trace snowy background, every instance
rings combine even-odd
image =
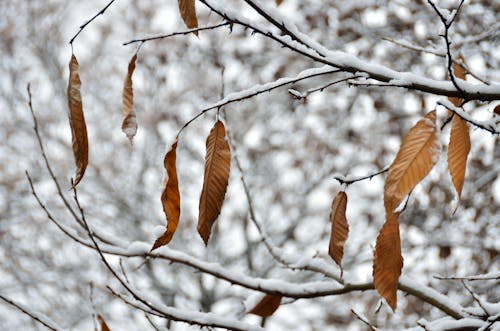
[[[135,107],[140,128],[132,147],[121,130],[121,91],[129,60],[138,45],[121,46],[130,39],[185,30],[175,0],[117,1],[81,33],[73,47],[79,60],[83,102],[89,136],[90,163],[78,193],[90,225],[132,253],[151,246],[165,220],[160,200],[164,180],[163,157],[181,126],[200,111],[226,95],[285,77],[295,77],[305,70],[322,66],[238,25],[198,33],[200,38],[190,35],[149,42],[142,46],[134,76]],[[41,155],[27,103],[26,84],[30,84],[44,146],[64,195],[73,203],[69,189],[74,170],[66,95],[71,38],[82,24],[103,7],[107,1],[26,1],[4,0],[0,2],[0,294],[51,318],[65,330],[89,330],[94,326],[93,315],[101,313],[112,330],[144,330],[152,328],[143,313],[124,304],[105,288],[122,289],[94,252],[65,236],[47,217],[32,195],[24,172],[28,170],[43,201],[58,221],[86,237],[61,201]],[[302,93],[350,76],[340,72],[298,82],[225,107],[224,121],[237,149],[231,152],[239,158],[258,218],[274,244],[291,256],[309,260],[315,256],[338,274],[339,270],[327,253],[330,234],[329,212],[332,199],[341,188],[333,176],[363,176],[382,169],[391,163],[407,130],[443,97],[392,87],[356,87],[341,82],[297,100],[288,89]],[[460,281],[438,280],[433,276],[466,276],[500,272],[500,149],[497,136],[471,127],[472,145],[460,207],[451,215],[457,201],[446,166],[446,145],[449,138],[449,124],[438,136],[443,147],[440,160],[426,179],[416,187],[400,220],[405,277],[430,286],[464,307],[479,307]],[[315,1],[285,0],[277,9],[272,1],[264,1],[311,38],[330,49],[342,51],[368,62],[438,80],[447,79],[445,58],[430,53],[445,53],[440,20],[425,1]],[[236,275],[303,283],[328,280],[322,274],[285,268],[271,257],[249,215],[241,175],[233,160],[226,201],[206,249],[196,230],[198,203],[202,184],[206,137],[216,118],[213,110],[192,123],[181,135],[177,163],[182,203],[180,225],[170,245],[158,252],[182,252],[203,261],[215,262]],[[182,265],[159,259],[123,258],[108,256],[117,271],[121,264],[133,286],[164,304],[187,311],[200,311],[259,325],[260,318],[246,314],[245,301],[259,294]],[[445,316],[439,309],[398,291],[398,309],[393,313],[374,290],[312,299],[287,300],[265,324],[271,330],[361,330],[367,327],[349,311],[353,309],[384,330],[416,327],[420,319],[431,321]],[[384,221],[383,175],[347,187],[350,234],[344,253],[344,280],[354,283],[370,282],[375,238]],[[461,53],[474,74],[487,82],[500,82],[500,6],[498,1],[472,1],[467,1],[451,32],[454,55]],[[1,303],[0,312],[1,330],[45,329],[11,306]],[[492,280],[467,283],[481,300],[492,303],[500,302],[500,286]],[[465,108],[475,120],[498,121],[493,114],[494,103],[470,102]],[[263,26],[269,25],[242,1],[224,1],[227,9]],[[199,26],[221,23],[219,17],[197,2]],[[174,330],[194,329],[190,325],[153,318],[155,324]],[[438,1],[440,8],[455,9],[458,1]],[[438,107],[439,125],[446,119],[447,110]],[[387,40],[415,46],[415,51]]]

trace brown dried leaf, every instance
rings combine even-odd
[[[275,1],[277,6],[278,6],[284,1],[282,0],[277,0]]]
[[[70,72],[67,93],[69,109],[69,118],[72,135],[72,147],[77,168],[76,177],[73,183],[73,187],[77,185],[82,179],[88,164],[88,141],[86,125],[83,110],[81,93],[80,91],[81,83],[78,71],[79,66],[76,58],[73,53],[69,65]]]
[[[124,83],[122,95],[122,110],[124,118],[122,124],[122,130],[130,141],[132,143],[133,138],[136,134],[138,125],[137,126],[136,114],[133,108],[133,91],[132,76],[136,66],[137,54],[134,54],[129,63],[128,68],[128,72]]]
[[[496,106],[493,111],[495,114],[500,116],[500,104]]]
[[[251,314],[257,315],[263,317],[268,317],[272,315],[279,307],[281,302],[282,297],[280,296],[273,295],[269,294],[266,294],[262,300],[251,310],[248,312]]]
[[[179,9],[181,14],[181,16],[185,23],[188,28],[191,29],[198,28],[198,22],[196,14],[195,1],[196,0],[178,0]],[[198,35],[197,31],[195,34]]]
[[[98,315],[98,320],[101,324],[101,331],[110,331],[110,330],[104,319],[101,315]]]
[[[217,121],[211,131],[206,142],[206,150],[205,167],[203,188],[200,198],[199,210],[198,231],[207,246],[212,226],[220,213],[224,199],[228,183],[230,168],[231,157],[229,145],[225,138],[226,131],[224,125],[221,121]]]
[[[329,254],[341,268],[341,262],[343,257],[344,245],[348,237],[349,227],[346,218],[347,194],[341,190],[334,199],[332,203],[332,207],[330,215],[331,225],[331,236],[329,246]]]
[[[454,186],[458,196],[457,205],[453,212],[458,208],[464,181],[467,159],[471,146],[468,123],[457,115],[453,117],[448,150],[448,167],[452,180]]]
[[[452,66],[453,70],[454,76],[460,79],[465,80],[466,80],[466,76],[467,72],[465,68],[460,65],[454,62]],[[450,97],[448,98],[456,107],[460,107],[462,105],[463,99],[455,97]],[[465,61],[462,55],[459,55],[458,60],[459,61],[463,63],[465,63]]]
[[[431,111],[414,126],[410,130],[405,137],[396,157],[391,166],[386,180],[384,192],[384,203],[387,214],[392,214],[394,211],[411,191],[430,171],[437,160],[439,148],[436,142],[436,134],[438,130],[436,124],[436,111]]]
[[[397,291],[398,281],[403,265],[403,259],[401,253],[401,249],[398,218],[398,213],[393,213],[389,215],[377,238],[374,256],[373,271],[374,286],[381,296],[385,299],[394,311],[397,305]]]
[[[164,159],[164,166],[167,172],[167,176],[164,190],[161,197],[163,208],[167,221],[167,227],[165,233],[155,241],[152,250],[168,244],[171,240],[176,230],[180,216],[180,195],[178,185],[178,178],[176,168],[176,157],[177,139],[171,147],[170,151],[167,152]]]

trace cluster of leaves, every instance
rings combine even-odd
[[[410,194],[417,184],[425,178],[437,161],[440,149],[437,142],[437,134],[439,130],[436,123],[436,111],[431,111],[411,128],[404,138],[401,147],[389,169],[384,191],[384,201],[386,220],[378,235],[374,254],[373,275],[375,288],[395,311],[397,304],[397,287],[403,264],[398,216],[405,207]],[[220,214],[227,188],[230,173],[231,155],[225,127],[222,121],[217,119],[206,140],[206,150],[204,179],[199,204],[198,232],[207,246],[212,227]],[[72,142],[77,171],[74,187],[81,181],[88,163],[88,148],[87,131],[83,111],[77,58],[72,54],[70,64],[70,75],[68,89],[69,116],[72,133]],[[166,178],[161,200],[167,221],[166,230],[154,243],[151,251],[166,245],[171,241],[179,223],[181,202],[176,165],[176,152],[181,130],[164,158],[164,165],[166,172]],[[452,126],[448,148],[448,167],[458,198],[456,211],[464,182],[467,159],[470,149],[470,138],[468,124],[466,120],[450,112]],[[348,198],[346,192],[341,190],[333,200],[330,214],[331,232],[329,254],[342,270],[342,261],[345,243],[348,237],[349,227],[346,216]],[[132,144],[138,126],[133,104],[133,86],[132,79],[138,56],[137,51],[130,60],[122,92],[123,116],[122,130]],[[280,305],[281,297],[267,294],[250,312],[265,317],[270,316]],[[198,26],[194,0],[179,0],[180,14],[188,28],[195,30]],[[465,81],[466,71],[461,65],[454,65],[455,77]],[[461,107],[464,101],[456,97],[449,100],[457,107]],[[282,1],[275,1],[278,6]]]

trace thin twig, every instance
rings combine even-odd
[[[487,123],[483,123],[476,121],[472,119],[460,108],[455,106],[450,102],[446,100],[444,101],[438,101],[437,104],[442,106],[451,111],[458,116],[467,122],[481,129],[489,132],[495,135],[499,135],[500,133],[495,127]]]
[[[352,77],[348,77],[333,81],[318,87],[309,89],[302,93],[299,92],[295,90],[291,89],[288,90],[291,95],[297,99],[301,100],[307,98],[309,95],[318,91],[322,92],[327,88],[333,85],[347,81],[363,77],[364,76],[350,76]]]
[[[447,276],[449,277],[443,276],[434,276],[435,279],[443,280],[460,281],[462,280],[473,281],[496,280],[500,280],[500,274],[496,274],[491,276],[485,275],[479,275],[462,277],[452,276]]]
[[[371,180],[374,177],[382,174],[390,170],[390,166],[388,166],[383,169],[374,173],[367,175],[347,180],[339,176],[335,176],[334,179],[338,181],[341,185],[345,185],[348,186],[356,182],[362,181],[367,179]]]
[[[461,1],[453,16],[450,20],[446,17],[441,12],[434,3],[433,1],[427,0],[427,1],[438,15],[445,29],[444,34],[440,36],[444,38],[446,44],[447,66],[448,73],[451,81],[457,90],[464,94],[464,92],[458,84],[454,75],[452,67],[453,63],[453,58],[451,52],[451,42],[449,38],[449,31],[457,16],[465,0],[461,0]]]
[[[358,313],[353,309],[351,309],[351,313],[355,315],[357,319],[364,323],[365,324],[373,331],[377,331],[379,329],[371,323],[365,318]]]
[[[82,221],[78,216],[76,212],[71,205],[64,195],[60,185],[50,163],[44,147],[39,128],[38,121],[33,108],[31,90],[29,82],[27,85],[28,102],[28,106],[33,120],[33,129],[35,133],[45,166],[55,186],[59,196],[65,207],[79,225],[84,229],[84,225]],[[102,235],[96,234],[96,237],[103,242],[107,244],[112,244],[109,240],[105,239]],[[37,199],[40,205],[41,201],[35,193],[34,194],[33,184],[29,176],[27,171],[26,171],[33,193]],[[46,208],[43,209],[47,212]],[[43,206],[42,202],[41,206]]]
[[[62,330],[57,326],[43,317],[38,313],[31,311],[22,305],[17,303],[11,299],[4,296],[0,294],[0,299],[16,308],[22,312],[27,315],[32,319],[46,327],[51,330],[56,331]]]
[[[485,315],[485,316],[489,316],[490,314],[487,310],[483,305],[481,301],[468,285],[467,285],[465,280],[461,280],[461,282],[463,286],[471,296],[473,299],[479,306],[483,311]]]
[[[243,91],[235,93],[235,97],[231,97],[231,94],[225,98],[214,104],[203,109],[197,114],[192,118],[184,124],[178,132],[176,138],[178,138],[184,129],[188,127],[190,124],[209,111],[216,109],[220,109],[225,106],[232,103],[248,99],[260,94],[271,91],[280,87],[298,82],[307,79],[314,77],[335,73],[340,71],[336,69],[326,71],[322,72],[314,72],[311,74],[303,76],[296,78],[280,78],[284,82],[279,83],[280,80],[274,81],[276,82],[266,84],[262,86],[262,89],[255,90],[254,88],[248,89],[248,93],[241,95]]]
[[[260,223],[257,218],[249,188],[246,182],[244,172],[238,157],[236,147],[233,143],[231,132],[227,131],[228,142],[233,152],[233,158],[240,173],[240,177],[244,190],[248,206],[251,221],[255,225],[263,240],[264,244],[274,260],[292,270],[305,270],[320,273],[330,278],[334,279],[341,284],[343,284],[341,277],[326,270],[319,268],[316,266],[308,264],[301,266],[295,266],[282,256],[282,251],[273,244]],[[224,109],[223,112],[224,117],[227,122],[227,117]]]
[[[232,23],[227,21],[222,23],[215,25],[197,28],[191,29],[184,31],[171,33],[169,34],[150,37],[139,39],[134,39],[129,41],[122,44],[124,46],[131,44],[140,42],[143,43],[150,41],[163,39],[175,36],[182,35],[186,35],[200,31],[208,30],[212,30],[225,26],[232,25]]]
[[[73,48],[73,43],[74,41],[78,36],[86,27],[88,25],[99,16],[104,14],[106,10],[110,7],[115,0],[111,0],[107,5],[91,18],[85,23],[83,24],[79,27],[79,31],[73,36],[69,42],[69,43]]]
[[[423,53],[435,55],[435,56],[444,58],[448,57],[446,53],[437,51],[438,50],[429,49],[418,46],[413,45],[386,37],[383,37],[382,39],[404,48]],[[490,85],[491,83],[474,73],[465,62],[458,59],[452,59],[453,63],[454,64],[459,66],[463,69],[469,74],[476,79],[486,85]]]

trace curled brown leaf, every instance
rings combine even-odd
[[[168,244],[171,240],[177,228],[180,216],[180,195],[178,185],[178,179],[176,167],[176,157],[177,139],[171,147],[171,148],[166,154],[164,158],[164,164],[167,174],[164,190],[161,197],[163,208],[167,221],[167,227],[165,233],[156,240],[152,248],[152,250]]]
[[[136,66],[137,52],[131,59],[128,66],[128,72],[124,83],[122,95],[122,109],[123,115],[122,130],[130,141],[131,143],[137,131],[137,123],[136,114],[134,110],[133,103],[133,89],[132,76]]]
[[[74,188],[82,179],[88,164],[88,143],[87,130],[83,110],[81,92],[80,93],[81,83],[78,71],[79,65],[77,59],[73,53],[69,65],[69,80],[67,92],[69,111],[69,119],[72,135],[72,147],[76,165],[77,167],[76,177],[72,184]]]
[[[398,217],[398,213],[392,213],[387,215],[387,220],[381,229],[377,238],[374,255],[373,272],[374,286],[381,296],[385,299],[394,311],[397,306],[397,294],[398,280],[402,270],[403,264],[403,259],[401,253],[401,248]]]
[[[457,115],[453,117],[448,150],[448,166],[449,172],[452,178],[452,181],[458,196],[457,203],[454,213],[458,207],[464,182],[467,159],[471,148],[470,136],[469,131],[468,123]]]
[[[344,244],[348,237],[349,227],[346,218],[347,194],[341,190],[334,199],[332,203],[331,211],[330,215],[331,227],[331,234],[329,246],[329,254],[340,267],[342,261],[344,249]]]

